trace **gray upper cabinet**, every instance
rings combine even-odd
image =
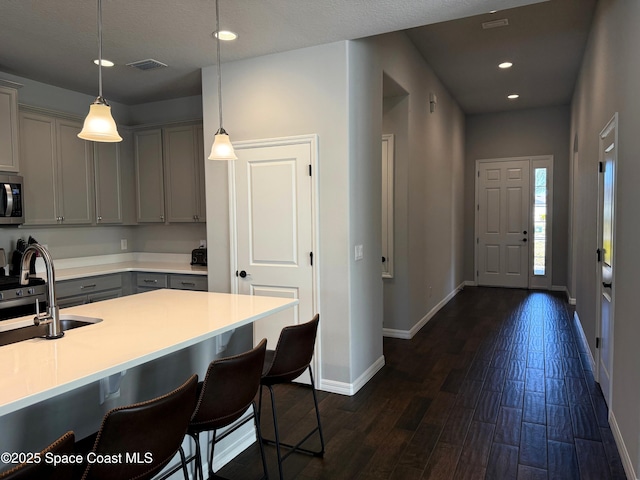
[[[82,123],[27,111],[21,111],[20,116],[20,138],[21,172],[25,179],[24,191],[25,223],[29,225],[41,225],[64,224],[68,225],[89,224],[93,223],[93,156],[91,143],[78,138],[77,134],[81,131]]]
[[[184,125],[150,130],[141,130],[134,133],[135,168],[136,172],[137,219],[138,223],[189,222],[205,222],[205,198],[203,132],[201,125]]]
[[[158,129],[140,131],[134,132],[134,153],[135,157],[136,189],[137,221],[141,223],[165,223],[164,188],[162,130]]]
[[[93,144],[77,137],[82,129],[82,123],[74,121],[56,119],[57,134],[59,202],[62,207],[60,214],[62,223],[66,225],[87,224],[93,223],[93,185],[94,181],[93,164]]]
[[[19,172],[18,137],[18,110],[17,91],[18,90],[0,85],[0,171],[9,172]]]
[[[95,189],[96,211],[96,224],[119,224],[123,222],[121,171],[122,165],[120,151],[120,143],[103,143],[95,142],[94,149]]]
[[[204,206],[203,146],[201,126],[181,126],[163,129],[163,137],[167,218],[169,222],[196,222],[205,221]]]

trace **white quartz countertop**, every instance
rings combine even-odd
[[[54,259],[55,275],[56,281],[69,280],[80,278],[109,274],[129,272],[151,272],[175,274],[200,275],[207,276],[207,266],[191,265],[191,254],[183,254],[133,253],[123,254],[103,255],[88,257],[61,259]],[[36,275],[46,280],[46,273],[43,261],[39,257],[36,261]]]
[[[299,302],[295,299],[162,289],[105,301],[63,309],[60,313],[102,318],[102,322],[67,331],[63,337],[54,341],[38,338],[0,347],[0,415],[4,415],[91,383],[105,377],[161,357],[291,307]]]
[[[128,272],[132,271],[145,272],[152,272],[178,274],[201,275],[207,275],[207,267],[199,266],[193,266],[186,262],[182,263],[157,261],[128,261],[124,262],[96,265],[56,269],[55,271],[56,281],[67,280],[108,274]],[[46,279],[46,273],[42,272],[40,276]]]

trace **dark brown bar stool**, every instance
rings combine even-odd
[[[267,350],[260,387],[259,406],[259,413],[261,417],[262,393],[262,387],[266,386],[270,393],[275,435],[275,441],[263,439],[264,443],[275,444],[277,452],[280,479],[283,479],[282,463],[289,455],[295,451],[304,453],[319,457],[323,457],[325,448],[311,364],[319,320],[319,316],[317,313],[312,320],[306,323],[286,327],[282,330],[275,351]],[[278,384],[291,383],[306,370],[310,373],[311,385],[295,384],[311,389],[315,408],[317,426],[296,444],[292,445],[280,442],[280,439],[273,386]],[[322,448],[317,451],[301,448],[302,444],[313,435],[317,430]],[[284,456],[281,452],[281,446],[290,449]]]
[[[49,453],[65,455],[72,454],[74,450],[75,437],[73,432],[69,431],[50,445],[40,452],[40,463],[25,463],[18,465],[7,471],[0,474],[0,479],[5,480],[26,480],[30,479],[47,480],[64,480],[72,478],[73,470],[73,465],[69,463],[55,466],[45,461],[45,455]]]
[[[197,375],[192,375],[184,384],[169,393],[151,400],[110,410],[104,417],[92,450],[94,454],[111,456],[120,454],[122,460],[115,463],[92,463],[87,466],[82,476],[82,480],[93,480],[132,479],[139,480],[150,479],[164,468],[179,450],[186,480],[188,475],[181,445],[187,430],[188,424],[196,404],[197,384]],[[141,451],[139,461],[125,461],[125,455]]]
[[[199,440],[199,434],[206,431],[213,431],[213,436],[209,457],[208,470],[209,478],[215,478],[213,470],[213,458],[215,444],[223,439],[246,423],[253,419],[262,460],[264,474],[262,478],[268,478],[267,470],[256,406],[254,399],[259,387],[266,349],[267,339],[263,339],[255,348],[242,354],[213,361],[208,368],[204,381],[199,384],[199,395],[196,407],[187,432],[195,440],[195,457],[196,465],[200,478],[204,480],[202,464],[202,456]],[[218,437],[216,434],[217,430],[233,424],[231,428]],[[251,414],[238,423],[234,424],[246,412],[252,406]]]

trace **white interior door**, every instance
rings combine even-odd
[[[613,283],[614,274],[615,188],[615,178],[616,156],[617,149],[616,138],[617,117],[613,118],[601,135],[600,148],[599,181],[598,224],[598,275],[600,279],[598,290],[600,320],[598,366],[598,379],[607,404],[610,405],[611,395],[613,351],[613,324],[614,320]]]
[[[263,337],[268,339],[268,348],[274,349],[281,330],[285,326],[310,321],[316,312],[314,300],[313,237],[313,196],[311,168],[315,161],[315,137],[295,137],[278,141],[254,143],[240,143],[235,146],[238,160],[232,163],[233,186],[235,190],[236,258],[236,291],[241,294],[295,298],[300,301],[297,306],[254,323],[254,343],[258,343]]]
[[[530,167],[529,160],[513,160],[511,161],[478,162],[477,242],[477,285],[528,288],[530,192]]]

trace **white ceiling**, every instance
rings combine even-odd
[[[575,25],[575,30],[583,33],[584,17],[589,17],[594,0],[423,0],[220,0],[221,28],[234,30],[240,35],[236,41],[222,44],[222,62],[248,58],[337,41],[360,38],[447,21],[428,30],[416,29],[408,33],[464,108],[474,111],[479,107],[472,100],[474,88],[481,97],[480,87],[486,76],[484,60],[468,61],[481,46],[480,38],[469,32],[476,26],[478,16],[459,26],[449,20],[483,14],[492,9],[501,10],[541,2],[548,4],[587,5]],[[132,104],[201,94],[200,67],[215,64],[215,42],[211,35],[215,27],[215,2],[211,0],[103,0],[103,56],[115,62],[115,67],[104,70],[104,95],[108,100]],[[0,71],[13,74],[92,95],[97,95],[97,67],[91,63],[97,56],[96,0],[0,0]],[[148,58],[159,60],[170,67],[144,72],[129,67],[125,64]],[[554,53],[553,42],[562,40],[563,30],[574,26],[571,22],[558,24],[552,31],[555,37],[544,40],[541,52]],[[581,55],[583,43],[579,34],[566,47],[569,56]],[[553,64],[531,68],[556,74],[564,68],[554,56]],[[538,42],[543,30],[521,34],[521,44]],[[508,37],[495,35],[492,44],[509,42]],[[513,32],[522,28],[514,17],[514,25],[506,28]],[[475,80],[478,88],[460,81],[470,77]],[[530,60],[528,52],[522,52],[522,62]],[[573,71],[561,76],[576,78]],[[446,55],[447,49],[453,49],[454,55]],[[526,15],[522,21],[526,25],[529,21]],[[535,22],[545,21],[544,15]]]

